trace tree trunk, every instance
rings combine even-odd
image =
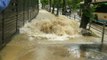
[[[52,0],[49,0],[49,6],[50,4],[49,11],[50,12],[51,12]]]
[[[60,15],[59,14],[59,10],[60,4],[60,0],[58,0],[57,3],[57,12],[56,16]]]
[[[54,15],[55,5],[55,0],[53,0],[53,8],[52,12]]]
[[[85,16],[83,13],[80,25],[80,28],[87,29],[87,26],[90,20],[90,18]]]
[[[66,5],[66,0],[63,0],[63,4],[62,15],[65,15]]]

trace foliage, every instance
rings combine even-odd
[[[41,0],[41,2],[43,5],[47,5],[48,4],[48,0]]]
[[[90,17],[90,20],[93,20],[95,16],[94,14],[93,14],[96,9],[96,7],[99,7],[96,5],[91,5],[88,9],[87,8],[85,12],[84,10],[84,14],[88,17]]]
[[[80,2],[83,0],[71,0],[71,3],[69,3],[71,6],[73,11],[75,11],[79,8],[80,4]]]
[[[66,1],[66,5],[67,5],[73,8],[73,10],[75,10],[79,7],[79,3],[83,0],[64,0]],[[49,1],[49,0],[41,0],[41,2],[43,5],[47,5]],[[52,2],[52,6],[54,3],[56,7],[58,0],[51,0]],[[63,0],[60,0],[60,5],[62,8],[63,4]]]

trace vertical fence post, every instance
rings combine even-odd
[[[16,32],[20,32],[18,30],[18,2],[19,1],[15,0],[16,6],[15,4],[16,10]]]
[[[105,27],[106,23],[104,21],[103,24],[102,36],[101,42],[101,46],[100,50],[101,50],[103,49],[104,39],[105,34],[104,36],[105,32]]]
[[[2,46],[6,45],[5,44],[4,37],[4,18],[5,20],[4,15],[4,11],[2,11]]]
[[[1,22],[0,27],[0,50],[2,47],[2,13],[0,11],[0,24]]]
[[[31,19],[31,8],[30,10],[31,6],[31,0],[29,0],[29,22]]]
[[[23,13],[23,27],[25,23],[25,13],[24,4],[25,4],[24,0],[22,0],[23,4],[22,3],[23,7],[22,6],[23,10],[22,9]]]
[[[28,2],[28,7],[27,5],[28,11],[28,18],[30,22],[30,10],[29,5],[30,7],[30,2]],[[27,0],[29,1],[31,0]]]

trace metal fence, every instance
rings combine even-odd
[[[11,0],[10,4],[9,5],[4,11],[0,12],[0,49],[4,46],[9,42],[11,37],[16,33],[18,32],[19,28],[23,26],[24,25],[26,21],[30,21],[37,16],[39,9],[38,4],[38,0]]]

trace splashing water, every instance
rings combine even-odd
[[[79,25],[76,21],[72,20],[70,20],[64,16],[58,16],[60,17],[56,17],[53,19],[49,20],[49,19],[35,20],[35,22],[27,23],[26,24],[23,28],[20,29],[20,33],[23,33],[29,35],[27,36],[31,36],[35,37],[40,36],[48,38],[50,40],[58,40],[63,41],[64,40],[68,40],[69,37],[73,37],[74,38],[80,36],[79,33],[79,26],[78,28]]]
[[[87,39],[93,40],[93,38],[89,37],[84,37],[79,34],[79,29],[78,25],[79,26],[78,22],[75,21],[77,20],[70,20],[64,16],[55,17],[55,16],[49,14],[48,19],[46,13],[46,12],[42,11],[42,13],[39,17],[39,20],[38,18],[33,20],[29,23],[27,22],[24,27],[20,28],[20,34],[15,36],[16,37],[13,37],[12,41],[8,44],[7,45],[2,51],[1,53],[0,51],[0,60],[1,60],[2,57],[2,60],[79,60],[77,59],[82,60],[88,60],[84,58],[89,57],[91,57],[93,60],[94,59],[100,56],[101,55],[96,54],[94,53],[96,52],[88,51],[90,52],[84,51],[82,51],[79,46],[74,46],[71,44],[72,45],[66,44],[57,44],[56,42],[60,42],[59,41],[66,43],[65,40],[68,42],[72,42],[76,40],[76,37],[78,41],[79,39],[79,43],[81,43],[80,40],[89,40]],[[52,44],[52,42],[55,42],[55,43],[56,44]],[[46,41],[49,40],[49,42]],[[95,56],[94,55],[94,54],[97,55]],[[67,41],[70,40],[72,41]],[[86,57],[81,57],[84,56]],[[104,54],[100,54],[102,55]],[[94,58],[93,57],[93,56],[95,57]],[[41,14],[41,11],[40,12]],[[50,44],[47,44],[48,43]]]

